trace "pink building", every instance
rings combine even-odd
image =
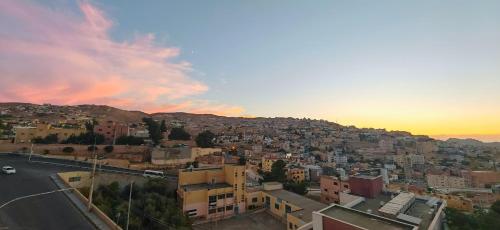
[[[95,126],[94,127],[94,133],[101,134],[103,135],[105,139],[105,143],[112,144],[114,144],[114,141],[119,137],[124,136],[128,136],[129,134],[129,129],[127,124],[118,123],[113,121],[107,121],[103,123]]]
[[[326,203],[333,203],[331,202],[339,203],[340,201],[340,197],[339,193],[342,192],[347,191],[351,188],[348,181],[341,181],[338,177],[322,175],[320,179],[321,198],[321,202]]]

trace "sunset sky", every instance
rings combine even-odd
[[[377,1],[335,0],[315,1],[185,1],[137,1],[1,0],[0,5],[0,101],[64,104],[105,104],[125,109],[152,112],[179,111],[237,116],[286,116],[325,119],[345,125],[403,130],[442,138],[453,137],[472,137],[486,141],[500,141],[500,1],[461,0]]]

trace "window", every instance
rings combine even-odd
[[[297,229],[299,227],[296,225],[294,225],[295,229]]]
[[[337,195],[340,194],[338,192],[334,192],[336,196]]]
[[[253,199],[252,197],[252,203],[254,203],[258,201],[258,198],[254,197]]]
[[[349,186],[348,185],[344,185],[344,188],[349,188]]]
[[[226,206],[226,211],[230,211],[233,210],[233,205],[230,205]]]
[[[328,192],[328,189],[325,188],[324,191],[327,192]]]
[[[225,198],[225,194],[219,194],[218,197],[218,199],[224,199]]]
[[[279,209],[279,205],[280,207],[279,203],[275,203],[275,209]]]
[[[263,203],[264,201],[264,197],[263,196],[261,200],[262,200]]]
[[[192,210],[189,210],[185,213],[189,216],[196,216],[197,214],[197,209],[190,209]]]
[[[224,212],[225,207],[224,209],[224,207],[219,207],[218,209],[217,207],[217,212]]]
[[[209,203],[216,202],[217,198],[217,196],[209,196]]]
[[[209,209],[208,213],[211,214],[216,213],[216,209],[215,208],[213,209]]]
[[[289,224],[289,229],[293,229],[293,226],[291,222]]]
[[[232,198],[233,197],[233,193],[227,193],[226,196],[226,198]]]
[[[336,182],[332,183],[335,185],[338,185],[338,183]]]
[[[291,207],[289,205],[285,205],[285,209],[286,213],[291,213]]]

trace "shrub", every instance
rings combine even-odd
[[[111,153],[114,149],[115,148],[111,145],[106,146],[104,147],[104,151],[107,153]]]
[[[65,153],[73,153],[74,152],[74,148],[72,147],[65,147],[61,150]]]

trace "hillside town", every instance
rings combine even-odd
[[[3,103],[0,107],[0,152],[12,152],[36,154],[54,158],[90,162],[98,156],[99,164],[136,170],[152,170],[168,173],[177,177],[176,189],[178,208],[187,216],[195,229],[213,228],[216,223],[218,229],[231,229],[232,217],[246,214],[265,219],[269,216],[277,221],[269,224],[277,229],[336,229],[346,223],[360,229],[376,224],[378,229],[441,229],[445,221],[445,210],[450,209],[468,213],[491,208],[500,198],[500,144],[454,139],[443,141],[402,131],[389,131],[381,129],[367,129],[345,126],[322,120],[287,118],[248,118],[180,113],[164,113],[150,114],[120,110],[112,107],[88,105],[68,106]]]

